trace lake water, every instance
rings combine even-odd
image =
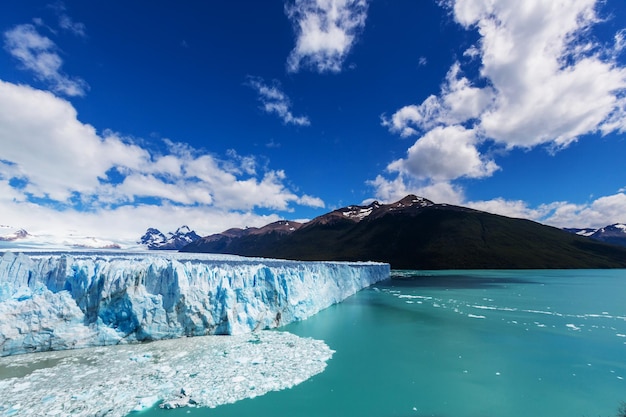
[[[324,340],[336,352],[324,372],[293,388],[211,409],[150,410],[139,414],[143,417],[162,416],[248,416],[471,417],[582,417],[615,416],[621,402],[626,401],[626,270],[578,271],[483,271],[395,272],[404,278],[389,280],[367,289],[305,321],[281,328],[297,335]]]

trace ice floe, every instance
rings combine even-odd
[[[208,336],[167,340],[148,343],[29,354],[0,358],[0,416],[36,417],[45,415],[82,417],[104,415],[108,417],[121,417],[153,406],[160,401],[163,408],[175,408],[185,406],[213,407],[264,394],[271,391],[289,388],[323,371],[333,352],[324,342],[277,331],[260,331],[250,334],[231,336]]]

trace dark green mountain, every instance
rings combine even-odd
[[[222,234],[205,237],[183,248],[187,252],[210,252],[302,260],[380,261],[390,263],[393,269],[507,269],[626,268],[626,249],[596,241],[532,221],[501,216],[462,207],[433,203],[428,200],[410,195],[395,203],[386,205],[375,202],[367,206],[351,206],[333,211],[302,225],[286,227],[267,226],[250,232]]]

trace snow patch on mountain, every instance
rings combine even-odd
[[[356,219],[360,221],[364,218],[370,215],[374,209],[374,208],[378,208],[377,204],[376,206],[370,206],[366,207],[358,206],[348,206],[348,211],[342,211],[342,214],[346,217]]]

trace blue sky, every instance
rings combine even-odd
[[[411,192],[441,203],[458,204],[562,227],[598,227],[626,220],[626,4],[618,0],[509,1],[445,0],[294,0],[206,2],[142,1],[125,2],[24,0],[0,5],[0,224],[24,228],[32,233],[75,234],[131,242],[152,226],[168,232],[185,223],[203,235],[234,227],[259,226],[278,219],[308,219],[344,205],[378,200],[390,203]]]

